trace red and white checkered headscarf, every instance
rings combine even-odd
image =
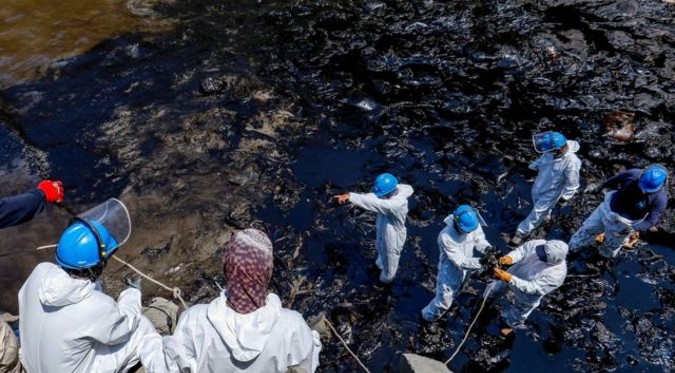
[[[223,258],[225,276],[227,283],[227,304],[238,313],[245,314],[252,312],[265,305],[268,291],[268,286],[271,279],[273,267],[273,250],[271,241],[266,234],[256,229],[249,228],[235,233],[226,246]]]

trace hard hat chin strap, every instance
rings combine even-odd
[[[98,263],[92,267],[87,268],[83,269],[75,269],[63,267],[61,268],[65,271],[72,277],[84,279],[88,279],[93,282],[96,282],[102,273],[104,265],[104,263]]]

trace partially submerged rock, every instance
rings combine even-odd
[[[451,371],[441,362],[429,358],[414,354],[403,354],[398,372],[401,373],[450,373]]]

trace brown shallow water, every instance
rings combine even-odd
[[[71,57],[82,53],[101,41],[124,33],[142,31],[157,27],[157,20],[152,17],[150,12],[141,8],[141,1],[115,0],[3,0],[0,6],[0,87],[9,85],[18,81],[37,77],[44,68],[59,59]]]

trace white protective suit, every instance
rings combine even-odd
[[[384,283],[390,283],[394,280],[398,267],[400,257],[406,238],[407,232],[405,224],[408,211],[408,198],[415,192],[411,186],[404,184],[398,184],[396,193],[392,196],[386,199],[377,197],[374,193],[363,194],[355,193],[350,193],[349,201],[355,205],[367,210],[377,212],[376,225],[376,247],[378,254],[376,264],[382,271],[380,275],[380,281]]]
[[[611,210],[610,205],[612,197],[616,191],[611,191],[606,194],[604,200],[583,223],[581,227],[574,233],[570,240],[570,250],[576,251],[595,242],[595,237],[600,233],[604,232],[605,236],[604,242],[600,245],[599,250],[600,254],[607,258],[612,258],[617,256],[623,245],[628,240],[628,236],[633,232],[633,226],[643,221],[645,219],[635,220],[627,219],[616,213]]]
[[[483,254],[490,244],[486,239],[481,226],[469,233],[460,233],[453,226],[454,215],[450,215],[444,220],[446,226],[439,235],[438,244],[440,249],[438,273],[436,284],[435,297],[422,311],[423,318],[428,321],[436,321],[443,313],[449,309],[455,296],[459,291],[462,284],[472,270],[481,269],[480,258],[474,256],[474,249]]]
[[[243,372],[250,373],[285,373],[289,367],[296,366],[313,373],[319,365],[319,353],[322,347],[318,333],[311,330],[298,312],[283,308],[277,294],[267,294],[266,305],[248,314],[239,314],[228,306],[226,293],[222,293],[220,297],[207,304],[194,305],[181,315],[177,328],[172,336],[162,337],[157,334],[146,336],[141,344],[141,360],[148,373],[178,372],[187,373]]]
[[[568,149],[566,153],[556,158],[553,152],[544,153],[541,157],[529,165],[529,169],[539,170],[531,191],[533,206],[528,216],[519,224],[516,232],[518,236],[525,237],[542,224],[560,198],[566,201],[573,197],[579,187],[579,175],[581,162],[575,153],[580,149],[579,142],[568,140],[567,145]]]
[[[504,294],[509,288],[514,294],[513,305],[507,307],[503,310],[502,314],[507,324],[514,328],[523,328],[525,321],[534,309],[538,307],[543,296],[553,291],[562,285],[567,274],[566,257],[568,250],[568,245],[562,241],[554,240],[548,241],[540,239],[535,239],[527,242],[507,255],[513,259],[514,264],[507,271],[513,276],[509,283],[500,280],[492,283],[485,289],[490,297]],[[546,250],[547,262],[541,261],[535,251],[536,247],[544,244],[548,246]]]
[[[41,263],[34,270],[19,291],[20,329],[22,356],[21,360],[27,373],[92,373],[125,372],[139,362],[137,349],[141,336],[155,331],[148,320],[141,315],[141,294],[139,290],[131,288],[123,291],[116,302],[101,291],[100,285],[89,280],[73,278],[62,269],[51,263]]]

